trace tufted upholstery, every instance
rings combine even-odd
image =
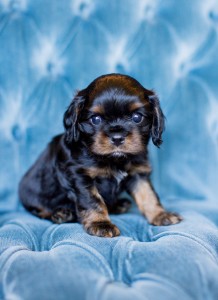
[[[218,203],[217,194],[218,172],[218,25],[218,6],[216,0],[182,0],[178,1],[172,0],[52,0],[0,0],[0,288],[0,299],[14,300],[57,299],[156,299],[218,299]],[[134,206],[129,214],[112,217],[113,221],[121,230],[121,236],[111,239],[88,236],[79,224],[54,225],[47,221],[41,220],[25,212],[19,203],[17,195],[17,184],[22,175],[33,162],[52,136],[62,131],[62,116],[76,89],[85,88],[95,77],[111,72],[118,72],[131,75],[148,88],[154,88],[159,95],[167,120],[167,128],[162,149],[158,150],[151,145],[151,158],[154,170],[153,182],[161,197],[163,204],[169,209],[180,212],[184,217],[184,221],[177,225],[165,227],[150,227]]]

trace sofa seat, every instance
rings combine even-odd
[[[169,226],[157,227],[149,225],[143,217],[137,213],[133,212],[118,216],[112,215],[112,221],[121,229],[121,236],[114,238],[102,238],[88,235],[78,223],[57,225],[45,220],[41,220],[25,212],[3,213],[0,218],[0,299],[14,300],[73,299],[78,300],[82,299],[117,300],[127,299],[160,300],[218,299],[218,230],[214,223],[201,214],[188,211],[181,211],[184,219],[180,224]]]

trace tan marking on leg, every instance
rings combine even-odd
[[[89,210],[82,211],[80,214],[80,216],[82,220],[82,222],[85,228],[87,227],[94,222],[99,222],[110,221],[110,219],[107,211],[103,209],[100,211],[101,210],[97,211],[93,209],[87,209]]]
[[[105,203],[102,197],[95,186],[93,186],[90,190],[91,195],[99,201],[96,201],[96,209],[92,209],[92,208],[81,212],[81,216],[84,225],[94,222],[110,221],[110,220],[107,208]]]
[[[100,195],[96,186],[92,186],[90,190],[91,195],[92,195],[102,201],[103,204],[104,202],[103,197]]]
[[[156,195],[152,189],[148,181],[142,180],[140,179],[137,183],[133,191],[132,190],[132,195],[138,206],[143,215],[148,219],[149,223],[153,223],[152,222],[155,218],[157,216],[162,212],[164,211],[164,209],[161,205]]]
[[[132,192],[132,195],[136,202],[139,208],[139,209],[152,225],[160,226],[164,226],[179,223],[182,219],[182,217],[176,213],[172,213],[165,210],[162,206],[160,202],[148,181],[142,180],[140,179]]]
[[[96,204],[96,209],[93,209],[83,210],[80,214],[81,221],[85,229],[89,234],[98,236],[103,237],[111,237],[118,236],[120,233],[119,229],[113,224],[111,223],[106,205],[102,197],[95,186],[93,186],[90,191],[90,192],[94,198],[95,197],[98,201]]]
[[[102,237],[114,237],[120,235],[120,231],[119,230],[115,225],[111,223],[110,219],[106,210],[103,210],[100,212],[93,209],[90,209],[85,211],[81,212],[81,215],[82,223],[85,229],[88,234],[97,236]]]

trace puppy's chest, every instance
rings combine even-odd
[[[89,176],[91,176],[95,182],[95,184],[100,194],[105,198],[110,198],[115,197],[125,189],[125,186],[129,179],[135,175],[139,173],[144,173],[148,174],[151,172],[151,168],[148,164],[142,165],[134,165],[130,164],[121,169],[122,168],[113,169],[108,167],[104,168],[93,168],[89,169]]]
[[[129,174],[125,171],[119,171],[121,170],[114,172],[112,176],[113,176],[116,181],[117,185],[120,185],[121,181],[123,181],[128,175]]]
[[[127,172],[122,171],[118,171],[113,173],[114,174],[109,177],[96,177],[94,180],[98,191],[108,205],[113,205],[113,203],[115,203],[117,198],[119,194],[123,191],[124,185],[123,183],[128,176]]]
[[[109,193],[113,192],[118,192],[120,189],[123,181],[128,177],[128,173],[125,171],[117,170],[119,171],[114,171],[109,174],[100,174],[94,178],[96,184],[98,188],[99,192],[103,190],[108,192]]]

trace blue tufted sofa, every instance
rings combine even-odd
[[[218,295],[218,95],[218,1],[182,0],[52,0],[0,0],[0,300],[86,299],[113,300],[131,299],[162,300],[218,300]],[[136,78],[146,87],[155,89],[159,95],[167,120],[163,147],[159,150],[150,145],[150,154],[153,166],[153,182],[166,208],[181,213],[185,220],[177,225],[162,227],[150,226],[134,206],[128,214],[110,217],[121,230],[121,236],[112,239],[90,236],[85,233],[80,224],[68,224],[56,225],[32,216],[21,207],[17,194],[17,186],[21,177],[53,136],[62,131],[62,116],[76,89],[84,88],[97,76],[112,72],[128,74]]]

